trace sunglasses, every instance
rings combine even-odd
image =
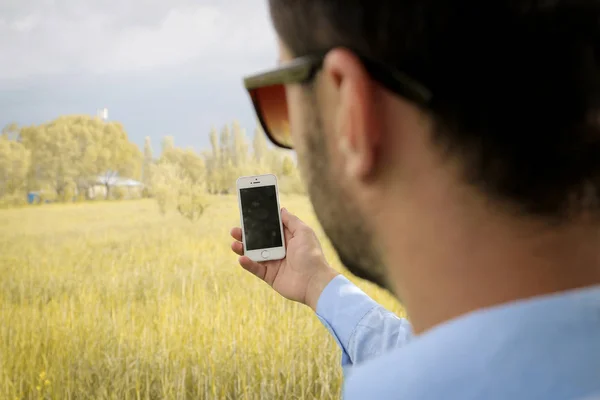
[[[288,84],[303,84],[311,82],[323,65],[325,54],[322,55],[306,56],[297,58],[273,70],[244,78],[244,84],[251,98],[257,116],[263,129],[273,144],[282,148],[293,149],[285,87]],[[427,106],[431,100],[432,94],[427,88],[404,73],[379,62],[363,57],[359,57],[365,68],[372,78],[393,92],[421,106]]]

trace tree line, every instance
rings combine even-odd
[[[140,196],[156,198],[162,213],[174,208],[192,221],[200,215],[207,203],[208,195],[234,193],[237,176],[267,173],[275,173],[279,178],[281,191],[287,193],[303,193],[295,162],[287,152],[269,147],[264,134],[260,128],[255,129],[253,140],[249,141],[244,130],[236,120],[219,131],[214,127],[209,133],[210,148],[198,153],[192,148],[177,148],[171,135],[163,138],[159,155],[155,156],[150,138],[146,137],[143,150],[130,140],[123,126],[118,122],[107,122],[97,117],[85,116],[62,116],[48,123],[23,127],[12,124],[5,127],[0,135],[0,205],[11,206],[27,203],[27,193],[36,193],[39,202],[56,201],[64,202],[93,200],[98,198],[111,199]],[[139,181],[144,185],[135,188],[134,192],[116,185],[117,179],[124,178]],[[100,196],[96,195],[98,186],[103,189]]]

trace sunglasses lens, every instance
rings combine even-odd
[[[269,137],[276,145],[287,148],[292,148],[292,141],[290,129],[286,94],[284,85],[273,85],[251,90],[250,92],[256,109],[264,129]]]

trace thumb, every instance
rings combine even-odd
[[[292,235],[294,235],[296,231],[304,225],[302,221],[298,217],[291,213],[285,208],[282,208],[281,217],[282,217],[282,221],[285,227],[289,230]]]

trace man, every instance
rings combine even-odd
[[[313,231],[287,210],[282,211],[288,254],[284,261],[258,264],[240,256],[240,264],[287,298],[312,307],[341,345],[346,373],[344,394],[347,399],[580,399],[600,396],[600,5],[597,0],[529,1],[521,0],[270,0],[271,15],[280,40],[281,67],[245,80],[266,133],[276,145],[297,149],[300,167],[319,220],[348,270],[391,291],[404,303],[412,325],[386,311],[327,265]],[[241,230],[233,229],[233,251],[241,255]]]

